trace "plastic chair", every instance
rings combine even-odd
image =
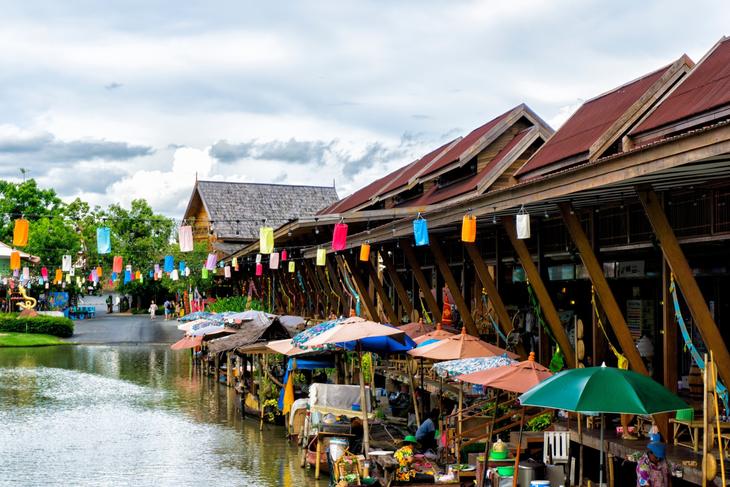
[[[570,441],[569,432],[565,431],[544,431],[543,463],[548,464],[567,464],[569,460],[569,445]]]

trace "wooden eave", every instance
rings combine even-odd
[[[623,191],[632,192],[635,185],[641,183],[663,185],[666,190],[680,184],[698,183],[709,178],[726,177],[730,174],[730,122],[724,122],[640,147],[634,150],[602,158],[506,188],[488,192],[468,201],[468,207],[474,216],[511,215],[516,207],[533,205],[538,208],[555,207],[556,203],[572,201],[575,207],[594,205],[596,201],[607,202],[601,195],[612,195],[620,199]],[[412,223],[410,219],[401,219],[373,229],[368,234],[362,233],[349,236],[346,248],[355,248],[365,241],[381,242],[412,235]],[[453,224],[462,218],[467,208],[467,202],[442,206],[436,205],[423,215],[428,219],[430,229]],[[305,257],[314,257],[316,249],[310,248],[305,251]],[[700,167],[687,165],[702,162]]]
[[[533,143],[539,139],[546,140],[549,135],[543,127],[538,126],[534,126],[529,129],[529,133],[524,136],[499,162],[497,166],[491,169],[478,183],[476,189],[476,194],[483,194],[497,179],[503,175],[504,171],[514,163]]]

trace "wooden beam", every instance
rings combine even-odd
[[[414,307],[412,302],[392,260],[386,251],[381,251],[380,255],[390,279],[398,295],[400,304],[404,309],[408,316],[409,322],[413,314]]]
[[[404,240],[401,240],[400,245],[409,264],[416,280],[422,293],[427,306],[432,314],[434,323],[441,321],[442,316],[441,311],[435,298],[431,291],[430,285],[423,273],[416,255],[410,243]]]
[[[683,295],[693,319],[699,330],[706,347],[714,352],[718,372],[724,384],[730,384],[730,354],[721,334],[712,316],[691,269],[671,227],[656,193],[650,189],[637,189],[637,193],[651,225],[658,240],[666,261],[674,275],[677,284]]]
[[[465,243],[464,245],[474,265],[475,270],[497,315],[497,320],[502,329],[507,334],[512,331],[512,322],[500,295],[499,294],[495,282],[481,256],[477,247],[473,244]]]
[[[391,325],[397,326],[399,323],[397,314],[382,284],[376,267],[377,263],[373,265],[372,258],[363,263],[371,277],[371,281],[373,282],[376,294],[379,296],[382,308]]]
[[[347,263],[347,267],[353,280],[359,294],[360,300],[363,304],[370,320],[378,322],[379,318],[376,307],[369,295],[367,291],[367,282],[360,272],[360,271],[355,264],[353,258],[346,255],[339,255],[338,257],[343,259]]]
[[[598,260],[577,216],[569,203],[561,203],[559,206],[563,220],[583,262],[597,296],[612,328],[622,350],[633,370],[644,375],[650,375],[639,353],[624,317],[606,279],[601,265]]]
[[[329,254],[326,259],[326,265],[329,277],[329,280],[332,286],[334,291],[337,295],[338,299],[338,309],[334,312],[339,313],[342,308],[342,299],[344,299],[345,294],[343,290],[339,281],[336,267],[332,260],[332,258]]]
[[[560,320],[559,316],[540,275],[523,240],[517,239],[515,227],[514,218],[509,215],[503,218],[503,224],[510,241],[524,269],[528,279],[534,290],[548,325],[552,331],[560,348],[565,356],[568,368],[575,368],[575,356],[574,351]]]
[[[463,297],[461,290],[451,270],[441,247],[437,239],[431,239],[429,246],[434,257],[436,263],[454,299],[456,306],[460,313],[463,321],[468,333],[475,336],[479,336],[479,332],[474,321],[469,308]]]

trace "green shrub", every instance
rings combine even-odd
[[[542,431],[546,429],[551,425],[552,421],[552,413],[545,413],[528,420],[526,428],[527,431]]]
[[[236,312],[242,312],[248,309],[261,311],[265,311],[264,307],[260,301],[252,298],[250,308],[247,307],[248,297],[246,296],[233,296],[218,299],[213,303],[208,306],[208,310],[211,312],[217,313],[229,311]]]
[[[59,337],[69,337],[73,335],[74,327],[72,320],[64,317],[45,316],[41,315],[34,317],[19,317],[15,314],[9,313],[2,313],[0,316],[0,332],[34,333],[51,335]]]

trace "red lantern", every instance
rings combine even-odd
[[[262,276],[263,272],[263,267],[262,263],[256,263],[255,274],[257,276]]]
[[[288,255],[286,248],[285,250],[284,248],[281,252],[280,256],[280,260],[283,261],[287,261]]]
[[[348,229],[348,225],[344,223],[337,223],[334,227],[332,243],[332,247],[331,247],[333,251],[341,251],[345,249],[346,245]]]

